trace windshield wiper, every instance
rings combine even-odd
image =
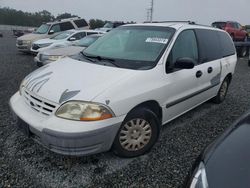
[[[86,55],[82,50],[80,53],[81,54],[85,57],[84,58],[92,62],[97,62],[95,60],[91,59],[91,57]]]
[[[97,62],[95,61],[93,61],[93,59],[97,59],[99,61],[107,61],[111,64],[117,67],[121,67],[117,64],[116,64],[114,59],[110,58],[108,58],[100,56],[95,56],[87,55],[82,51],[81,53],[85,58],[92,59],[92,63],[93,62]]]

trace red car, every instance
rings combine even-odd
[[[247,41],[248,37],[248,34],[246,30],[237,22],[229,21],[225,21],[227,22],[216,22],[212,23],[212,26],[218,28],[222,29],[228,32],[234,41]]]

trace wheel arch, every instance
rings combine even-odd
[[[148,100],[150,101],[146,101],[139,104],[134,107],[130,110],[128,114],[133,112],[134,111],[139,108],[147,108],[151,110],[153,112],[154,112],[158,119],[161,124],[162,122],[162,108],[156,100]]]

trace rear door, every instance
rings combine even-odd
[[[221,60],[222,56],[220,43],[219,42],[219,38],[217,34],[217,31],[213,30],[203,29],[195,29],[198,41],[199,47],[199,69],[202,73],[202,74],[198,79],[201,86],[200,91],[200,98],[203,102],[211,98],[216,95],[218,89],[220,84],[221,72]]]
[[[235,66],[237,61],[236,50],[234,44],[231,39],[227,34],[227,33],[222,32],[218,31],[217,33],[219,37],[219,39],[221,46],[222,51],[221,49],[222,57],[223,57],[221,60],[222,71],[221,81],[226,77],[228,73],[234,73]]]

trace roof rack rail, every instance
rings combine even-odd
[[[151,23],[169,23],[173,22],[184,23],[193,24],[197,24],[193,21],[181,21],[177,20],[179,21],[154,21]],[[150,23],[149,21],[148,23]]]

